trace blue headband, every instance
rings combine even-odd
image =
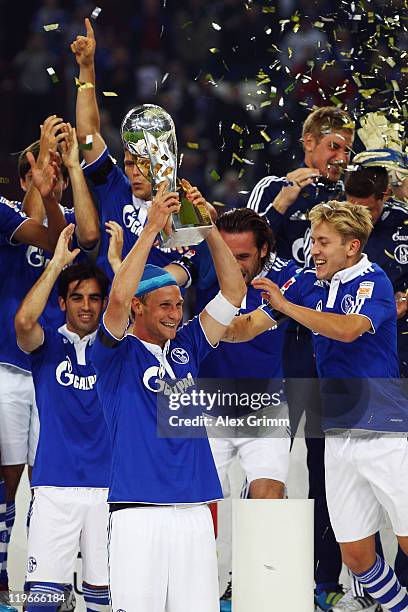
[[[164,286],[177,285],[175,278],[169,273],[163,269],[157,266],[146,263],[143,274],[135,294],[136,297],[148,293]]]

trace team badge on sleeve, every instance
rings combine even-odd
[[[365,282],[361,282],[357,291],[357,298],[361,298],[365,299],[373,297],[372,296],[373,291],[374,287],[374,282],[370,281],[363,281]]]

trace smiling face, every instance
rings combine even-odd
[[[303,142],[305,153],[305,163],[309,167],[318,169],[323,177],[332,182],[336,182],[340,178],[341,168],[345,168],[349,162],[350,151],[353,141],[353,135],[350,131],[344,130],[339,131],[327,134],[322,134],[319,140],[309,132],[304,134]]]
[[[97,329],[106,300],[103,300],[100,287],[98,281],[94,278],[90,278],[82,281],[78,284],[77,280],[73,281],[69,284],[66,299],[60,296],[59,299],[60,309],[66,312],[66,322],[68,330],[78,334],[81,338],[91,333]]]
[[[328,223],[324,221],[317,224],[312,224],[312,232],[311,236],[312,244],[311,254],[313,258],[316,269],[316,275],[318,279],[325,280],[330,280],[336,272],[352,266],[359,260],[361,255],[360,248],[360,240],[353,238],[347,239],[338,232]]]
[[[151,199],[152,191],[152,186],[148,178],[150,166],[150,162],[149,158],[133,156],[127,149],[124,153],[124,164],[125,172],[131,184],[132,192],[135,197],[148,201]]]
[[[259,274],[262,268],[262,260],[265,256],[267,251],[267,245],[265,244],[260,251],[256,245],[254,233],[249,231],[238,233],[230,233],[221,230],[221,235],[233,254],[240,268],[245,281],[246,285],[249,286],[254,277]]]
[[[169,285],[155,290],[147,294],[143,302],[136,297],[132,298],[132,309],[135,315],[134,328],[134,334],[140,339],[163,347],[167,340],[175,338],[177,329],[183,317],[183,299],[181,295],[180,290],[176,285]]]

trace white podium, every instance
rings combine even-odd
[[[232,612],[314,612],[314,573],[313,518],[314,504],[313,500],[286,499],[282,500],[246,499],[234,499],[232,518]]]

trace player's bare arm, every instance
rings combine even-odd
[[[71,263],[79,253],[79,249],[69,251],[69,246],[75,227],[72,223],[61,232],[53,257],[43,273],[27,294],[17,312],[15,319],[15,327],[18,345],[23,350],[27,352],[31,352],[37,349],[43,343],[43,330],[38,321],[45,308],[52,289],[59,275],[65,267]]]
[[[215,224],[207,237],[207,243],[211,253],[220,289],[220,294],[225,301],[229,304],[229,308],[239,308],[246,293],[246,287],[244,279],[237,263],[229,248],[223,239]],[[200,320],[209,342],[214,345],[220,341],[223,337],[231,319],[223,325],[218,318],[217,321],[210,313],[208,306],[200,313]]]
[[[86,136],[92,136],[92,149],[83,149],[83,156],[87,164],[91,163],[97,159],[105,149],[106,145],[100,133],[100,119],[95,87],[96,82],[94,56],[95,58],[96,41],[93,29],[90,21],[87,17],[85,20],[86,36],[78,35],[71,45],[71,50],[74,55],[80,69],[79,78],[80,83],[77,90],[76,117],[76,123],[79,143],[86,143]]]
[[[166,192],[166,183],[162,183],[149,209],[147,222],[136,243],[123,261],[115,275],[110,293],[108,306],[104,318],[106,327],[115,337],[122,338],[126,328],[132,299],[141,279],[148,256],[156,240],[158,234],[167,224],[170,214],[178,212],[180,207],[178,194],[174,192]]]
[[[320,173],[317,169],[305,167],[307,168],[299,168],[286,174],[286,178],[291,184],[282,188],[275,198],[273,206],[279,213],[284,214],[288,209],[297,199],[302,189],[311,184]]]
[[[123,260],[122,259],[123,241],[124,243],[123,234],[123,228],[117,222],[113,221],[109,221],[105,223],[106,231],[110,235],[108,252],[107,254],[108,260],[115,275],[117,273],[120,267]]]
[[[268,279],[261,278],[252,280],[252,285],[263,292],[262,297],[267,300],[272,307],[287,316],[295,320],[309,329],[326,337],[343,342],[352,342],[371,329],[371,323],[367,317],[358,314],[342,315],[338,314],[321,312],[291,303],[283,296],[278,286]]]
[[[30,244],[34,244],[49,251],[53,252],[61,232],[66,226],[66,222],[54,190],[58,182],[59,166],[60,161],[58,155],[50,151],[50,158],[48,164],[41,168],[38,165],[31,152],[27,152],[27,159],[30,165],[32,174],[32,181],[40,194],[45,208],[48,224],[47,228],[40,225],[32,225],[37,222],[31,221],[30,229],[23,227],[30,225],[27,221],[14,235],[16,240]],[[36,240],[35,243],[31,241],[33,232]],[[31,231],[31,240],[26,234]]]
[[[276,327],[276,322],[262,310],[258,309],[249,313],[235,317],[226,330],[221,340],[225,342],[236,343],[252,341],[258,335],[267,331],[272,328]]]
[[[62,118],[52,115],[45,119],[44,123],[40,127],[40,148],[37,160],[37,166],[41,169],[45,168],[50,162],[50,151],[56,153],[59,142],[65,137],[61,131],[65,125]],[[38,190],[32,181],[23,200],[23,205],[22,210],[31,218],[42,224],[46,216],[45,210],[41,196]]]
[[[93,249],[100,239],[99,216],[96,208],[94,204],[83,173],[79,160],[78,142],[75,129],[68,122],[64,128],[64,138],[61,142],[62,161],[68,170],[72,189],[76,223],[76,234],[80,245],[86,249]]]

